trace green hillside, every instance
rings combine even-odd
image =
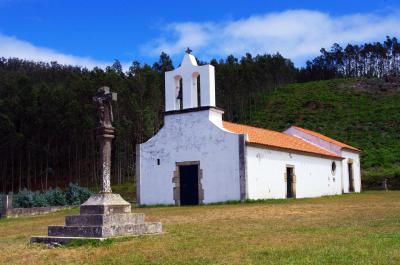
[[[362,149],[362,165],[364,186],[377,187],[384,177],[389,177],[389,183],[394,187],[399,187],[400,181],[400,83],[389,83],[379,79],[357,79],[351,78],[303,83],[290,84],[275,92],[261,94],[256,109],[248,118],[248,123],[256,126],[278,130],[284,130],[291,125],[295,125],[313,130]]]

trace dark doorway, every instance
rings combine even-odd
[[[354,192],[354,182],[353,169],[353,165],[352,163],[348,163],[348,167],[349,183],[349,192]]]
[[[184,166],[179,166],[180,180],[180,204],[183,205],[197,205],[199,204],[199,200],[198,177],[198,165],[188,165]]]
[[[286,196],[287,198],[291,198],[295,197],[294,190],[294,180],[293,167],[288,167],[286,168],[287,182],[287,191]]]

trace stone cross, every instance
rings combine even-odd
[[[114,137],[114,133],[115,129],[112,126],[113,118],[112,105],[112,101],[117,101],[117,93],[110,92],[110,89],[107,87],[101,87],[93,98],[93,101],[97,104],[98,118],[98,125],[96,129],[96,135],[100,142],[100,152],[101,172],[102,178],[101,189],[100,193],[112,193],[110,181],[111,163],[111,142]]]
[[[101,87],[93,98],[97,106],[99,120],[96,132],[97,137],[100,143],[102,181],[101,186],[101,190],[98,194],[94,194],[80,206],[80,215],[65,216],[65,225],[48,226],[48,236],[35,236],[31,237],[31,243],[44,243],[52,245],[59,244],[64,244],[76,239],[83,240],[87,239],[94,240],[103,240],[107,238],[119,236],[127,236],[151,234],[158,234],[162,233],[162,224],[158,222],[149,223],[144,221],[145,217],[144,214],[136,213],[131,213],[131,205],[118,194],[112,193],[110,182],[111,156],[111,143],[114,136],[114,129],[112,126],[113,117],[112,110],[112,101],[117,101],[117,94],[110,92],[109,87]]]

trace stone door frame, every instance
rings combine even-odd
[[[292,193],[292,198],[296,198],[296,185],[297,179],[296,181],[295,167],[294,165],[286,164],[284,175],[285,191],[285,198],[287,198],[287,168],[291,168],[292,170],[292,175],[293,173],[292,180],[292,189],[293,195]]]
[[[354,166],[353,159],[349,158],[347,160],[347,165],[348,183],[348,193],[353,193],[355,192],[355,188],[354,171]],[[352,190],[350,189],[352,186]]]
[[[180,166],[182,166],[197,165],[198,169],[198,196],[199,204],[202,204],[204,200],[204,190],[202,186],[203,171],[200,167],[200,161],[185,161],[183,162],[176,162],[176,168],[174,172],[173,173],[172,182],[174,183],[173,192],[173,198],[175,202],[175,205],[180,206],[181,204],[180,195],[181,197],[180,186]]]

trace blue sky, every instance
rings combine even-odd
[[[400,37],[400,1],[388,0],[364,1],[297,1],[261,1],[257,0],[205,1],[117,1],[96,1],[4,0],[0,0],[0,57],[18,57],[33,60],[51,61],[56,60],[62,63],[92,67],[96,65],[103,67],[118,58],[126,67],[134,60],[147,63],[152,63],[157,60],[161,51],[165,51],[173,57],[176,65],[189,45],[200,60],[225,57],[229,54],[240,56],[247,52],[254,54],[279,52],[292,60],[299,66],[319,53],[321,47],[329,48],[332,43],[337,42],[341,44],[382,40],[388,35]]]

